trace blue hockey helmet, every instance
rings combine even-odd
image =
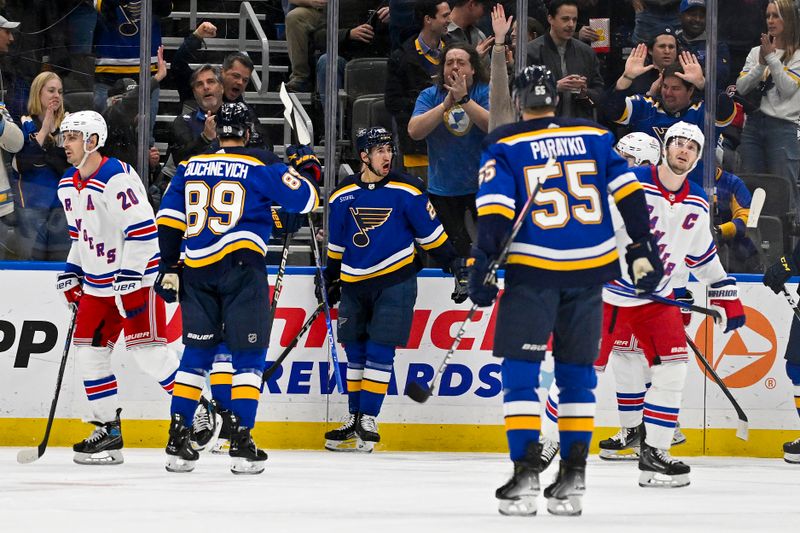
[[[246,131],[251,128],[251,121],[248,107],[242,102],[235,102],[231,103],[223,103],[220,107],[216,114],[216,131],[218,136],[222,138],[231,137],[244,137]]]
[[[370,149],[377,146],[389,145],[394,152],[394,144],[392,134],[383,127],[371,127],[361,129],[357,132],[356,141],[356,149],[357,153],[365,152],[369,153]]]
[[[557,84],[553,75],[549,69],[543,65],[532,65],[525,68],[514,80],[512,97],[519,111],[530,108],[549,107],[556,107],[558,100]]]

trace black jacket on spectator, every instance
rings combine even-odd
[[[203,63],[204,59],[200,52],[203,45],[203,41],[190,32],[176,52],[170,65],[170,72],[177,88],[181,104],[190,107],[195,107],[196,103],[192,88],[189,84],[193,71],[189,63]],[[272,151],[274,147],[265,128],[260,122],[257,112],[253,106],[244,101],[244,96],[240,95],[235,102],[243,102],[248,108],[255,131],[251,131],[251,140],[247,147],[259,148]],[[228,103],[230,102],[223,93],[223,102]]]
[[[426,61],[417,51],[415,45],[416,35],[403,43],[401,47],[395,50],[389,58],[385,96],[385,105],[387,110],[396,120],[401,150],[404,155],[414,154],[419,155],[427,154],[427,145],[425,140],[415,141],[409,137],[407,127],[414,109],[416,100],[420,92],[434,83],[420,62]]]
[[[383,0],[341,0],[339,4],[339,28],[338,32],[339,56],[347,60],[365,57],[388,57],[390,48],[388,25],[378,22],[377,16],[373,17],[374,38],[370,44],[359,41],[349,40],[349,32],[354,28],[368,22],[370,18],[369,10],[376,10],[388,3]],[[326,29],[323,28],[313,35],[318,49],[326,50]]]
[[[138,105],[139,91],[138,86],[122,95],[121,99],[105,109],[102,114],[106,122],[108,135],[105,145],[100,151],[103,155],[116,158],[138,168]],[[151,92],[159,87],[159,82],[151,76],[150,85]]]
[[[562,73],[560,56],[556,45],[548,32],[528,44],[527,52],[528,56],[528,65],[538,64],[547,66],[553,74],[557,81],[569,74],[585,75],[587,82],[589,99],[576,99],[574,93],[559,93],[559,103],[556,114],[561,116],[565,99],[571,99],[572,109],[572,117],[594,119],[593,112],[595,105],[599,102],[605,88],[603,79],[600,74],[597,56],[590,46],[573,37],[566,44],[565,62],[567,67],[568,73]]]
[[[195,109],[191,113],[176,117],[172,125],[172,133],[170,149],[172,154],[173,160],[176,166],[193,156],[203,153],[210,149],[219,147],[219,142],[215,139],[210,142],[206,141],[201,135],[205,125],[205,113]]]

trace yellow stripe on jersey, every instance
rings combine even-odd
[[[372,381],[367,379],[362,379],[361,384],[361,392],[368,392],[376,394],[381,394],[385,395],[388,390],[388,383],[384,383]]]
[[[260,391],[258,388],[248,385],[239,385],[237,386],[233,386],[231,390],[231,399],[236,400],[245,399],[258,401],[260,396]]]
[[[617,204],[626,197],[631,194],[635,192],[644,189],[639,181],[635,181],[630,183],[619,188],[613,195],[614,200]]]
[[[406,183],[394,181],[387,182],[387,187],[404,189],[416,196],[422,194],[422,191],[418,188]]]
[[[618,260],[618,252],[616,248],[596,258],[557,261],[515,253],[508,254],[507,264],[516,264],[548,270],[559,271],[568,271],[588,269],[602,267]]]
[[[213,153],[211,154],[200,154],[192,157],[188,160],[181,161],[180,165],[187,165],[190,160],[194,160],[201,159],[199,160],[217,159],[230,160],[253,164],[256,166],[265,166],[264,162],[254,157],[242,154]]]
[[[447,232],[443,232],[435,241],[425,244],[420,244],[420,247],[427,251],[437,248],[442,245],[447,241],[448,237]]]
[[[515,211],[508,207],[500,204],[487,204],[477,208],[477,212],[478,216],[495,215],[499,215],[512,220],[515,218]]]
[[[185,231],[187,227],[186,223],[169,217],[158,217],[156,221],[157,225],[171,227],[177,229],[181,231]]]
[[[328,258],[334,259],[341,260],[343,256],[343,252],[338,252],[328,249],[327,254]]]
[[[505,422],[505,427],[506,431],[513,430],[540,430],[541,426],[541,421],[540,416],[521,415],[523,416],[506,416],[504,420]]]
[[[220,260],[225,256],[235,251],[243,249],[249,249],[257,252],[262,255],[265,255],[264,250],[255,243],[248,240],[243,240],[241,241],[237,241],[227,245],[217,252],[209,256],[198,259],[191,259],[187,257],[184,262],[187,267],[197,268],[207,266]]]
[[[609,133],[608,130],[586,126],[570,126],[568,127],[563,127],[549,128],[545,130],[540,130],[537,133],[527,132],[515,134],[498,140],[496,144],[509,144],[524,140],[533,140],[540,137],[552,137],[573,134],[574,136],[586,134],[587,135],[604,135]]]
[[[138,64],[134,66],[113,66],[109,65],[97,66],[95,68],[95,73],[129,74],[139,74],[140,69]],[[152,73],[153,72],[157,71],[157,65],[152,63],[150,69]]]
[[[721,121],[717,120],[716,122],[716,126],[719,127],[724,127],[732,123],[733,120],[736,114],[736,108],[735,105],[730,115],[726,118]]]
[[[404,257],[394,264],[372,273],[361,275],[354,275],[348,274],[343,271],[341,272],[340,277],[341,281],[346,282],[358,282],[388,274],[397,270],[413,262],[414,258],[413,252],[408,256]]]
[[[195,401],[199,401],[202,391],[195,387],[189,386],[179,383],[175,383],[173,389],[173,396],[181,398],[186,398]]]
[[[329,198],[328,203],[331,204],[340,196],[349,192],[359,189],[359,186],[355,184],[351,184],[340,189],[334,192]]]
[[[562,417],[560,416],[558,420],[558,427],[559,431],[591,432],[594,428],[594,418],[588,417]]]

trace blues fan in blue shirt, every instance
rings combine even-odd
[[[590,121],[555,117],[558,96],[554,75],[544,66],[527,67],[515,80],[513,99],[524,120],[495,129],[484,141],[477,199],[478,235],[469,276],[469,296],[477,306],[490,306],[498,294],[497,285],[484,283],[492,261],[500,257],[514,220],[520,215],[530,194],[536,194],[533,208],[510,247],[505,275],[505,291],[499,302],[493,354],[502,358],[501,373],[506,433],[514,469],[511,479],[496,491],[501,514],[535,515],[541,467],[539,435],[541,426],[538,392],[540,367],[552,332],[556,382],[563,406],[568,405],[566,418],[559,417],[561,460],[556,480],[544,490],[549,512],[560,515],[581,515],[581,497],[585,490],[585,467],[594,424],[596,375],[592,365],[597,356],[601,334],[602,284],[620,276],[619,257],[607,197],[612,196],[633,242],[627,246],[626,257],[629,273],[638,291],[653,292],[664,272],[649,227],[648,213],[642,185],[628,169],[626,161],[613,150],[613,134]]]
[[[328,263],[324,273],[330,305],[341,299],[338,316],[338,336],[347,354],[347,382],[349,413],[341,427],[326,433],[326,448],[333,451],[353,450],[370,452],[380,439],[376,422],[391,378],[396,346],[404,346],[409,338],[417,291],[415,258],[418,245],[456,277],[455,290],[451,296],[455,303],[466,301],[466,261],[458,256],[424,191],[424,183],[419,179],[390,170],[395,148],[390,133],[383,128],[374,127],[359,131],[356,144],[364,170],[345,179],[330,196]]]
[[[157,218],[161,263],[156,289],[167,301],[174,301],[179,294],[182,308],[184,353],[176,376],[172,403],[166,469],[174,473],[193,470],[199,454],[190,446],[190,424],[220,342],[224,341],[231,350],[233,371],[231,395],[232,431],[230,442],[231,470],[234,474],[260,474],[268,455],[256,446],[250,434],[255,422],[269,336],[269,288],[265,265],[267,244],[272,228],[271,204],[279,203],[285,211],[307,213],[319,205],[316,185],[293,167],[287,167],[272,153],[245,147],[250,133],[249,111],[244,103],[224,103],[216,114],[216,131],[221,150],[195,156],[180,164],[164,196]],[[185,235],[185,261],[179,263],[181,244]]]

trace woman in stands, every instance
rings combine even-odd
[[[796,183],[800,172],[800,144],[798,140],[797,123],[800,118],[800,24],[793,0],[771,0],[767,6],[766,15],[768,34],[761,34],[761,44],[750,51],[736,85],[738,92],[758,107],[748,115],[742,135],[740,150],[742,161],[741,173],[767,173],[786,176]]]
[[[21,237],[20,248],[21,259],[62,261],[66,259],[70,244],[65,215],[57,197],[57,188],[60,179],[69,166],[63,149],[57,146],[56,137],[65,113],[63,103],[61,78],[53,72],[41,72],[32,82],[28,105],[29,115],[21,118],[24,143],[22,150],[14,156],[13,165],[18,174],[15,197],[19,218],[18,233]]]

